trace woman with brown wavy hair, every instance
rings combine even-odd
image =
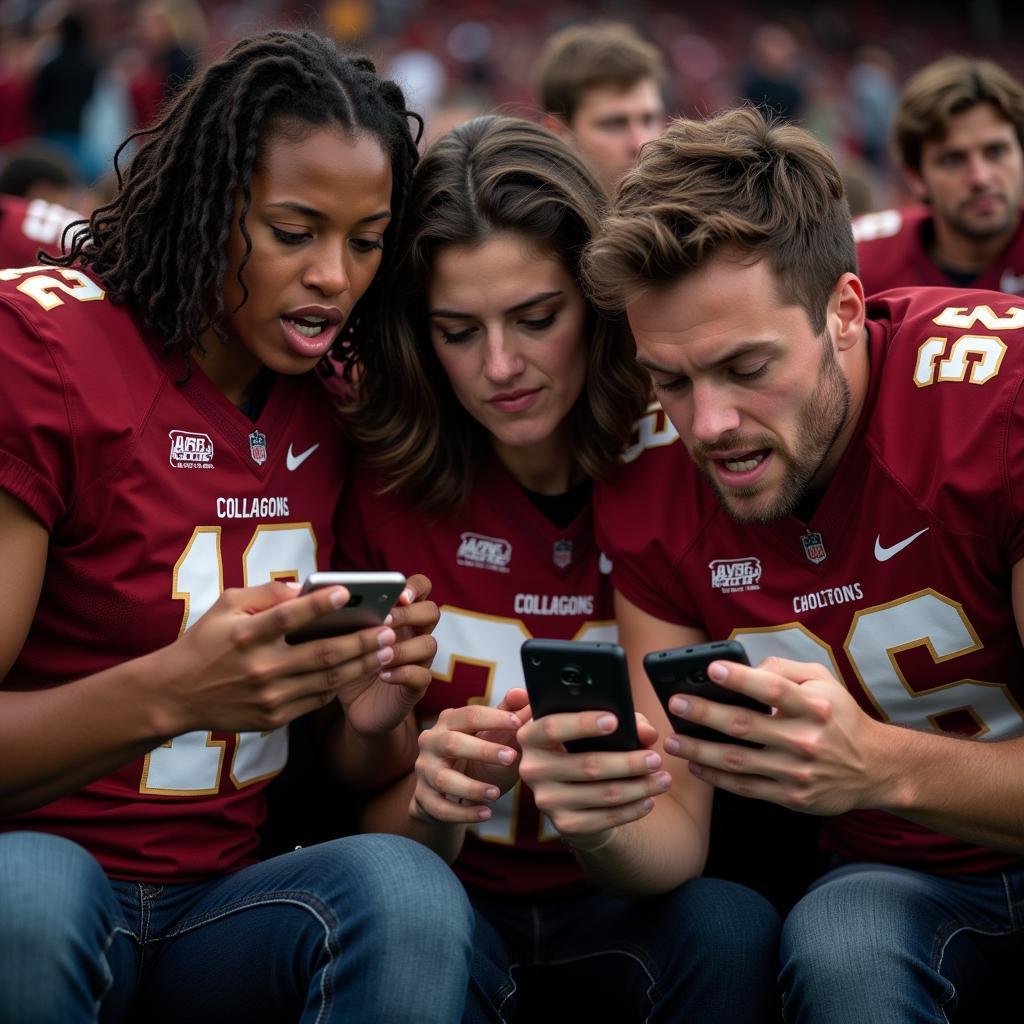
[[[579,158],[559,139],[534,123],[503,117],[482,117],[453,130],[426,153],[414,178],[399,289],[379,345],[367,346],[352,423],[366,457],[352,478],[339,540],[346,556],[360,568],[425,567],[441,609],[433,684],[415,712],[423,729],[415,771],[376,799],[363,819],[367,830],[398,832],[421,840],[454,864],[478,913],[477,956],[467,1020],[502,1020],[535,1018],[519,967],[557,967],[558,988],[572,992],[573,1015],[616,1020],[757,1020],[757,999],[774,1000],[774,916],[753,894],[725,883],[699,879],[638,907],[592,886],[569,845],[537,808],[518,772],[517,730],[530,716],[520,668],[520,645],[527,638],[614,640],[610,568],[596,547],[592,529],[591,480],[609,474],[625,453],[648,397],[621,325],[600,317],[580,287],[579,257],[605,209],[601,189]],[[558,743],[551,756],[594,766],[624,794],[611,800],[625,812],[666,788],[652,727],[640,722],[642,748],[625,754],[570,754]],[[735,986],[722,973],[737,962],[726,954],[764,931],[767,967],[753,983]],[[708,929],[718,919],[722,936]]]

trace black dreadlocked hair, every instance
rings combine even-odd
[[[153,126],[134,133],[119,148],[114,160],[120,189],[114,199],[67,229],[72,242],[64,256],[47,258],[46,263],[67,267],[75,263],[87,266],[102,280],[112,301],[136,306],[146,327],[162,336],[166,349],[178,348],[186,360],[208,328],[223,342],[225,311],[221,285],[227,271],[227,245],[239,192],[241,199],[237,222],[247,247],[237,272],[244,302],[249,294],[242,276],[253,247],[244,221],[251,204],[250,182],[268,124],[287,121],[374,134],[390,158],[392,170],[392,218],[384,234],[384,258],[377,276],[354,310],[334,353],[350,375],[363,347],[375,337],[379,305],[394,270],[395,238],[401,232],[422,126],[419,116],[406,110],[403,93],[396,83],[379,78],[369,58],[340,54],[331,41],[312,32],[275,30],[240,41],[221,59],[188,83]],[[125,146],[138,137],[145,139],[123,176],[117,161]],[[416,139],[410,131],[409,118],[418,123]]]

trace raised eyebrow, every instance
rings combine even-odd
[[[562,295],[561,289],[538,294],[503,311],[503,315],[509,315],[523,310],[539,303]],[[475,319],[475,315],[461,311],[439,308],[433,308],[428,311],[430,316],[444,317],[455,319]]]

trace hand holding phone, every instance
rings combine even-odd
[[[772,708],[746,695],[716,684],[707,675],[707,667],[714,660],[734,661],[746,665],[750,664],[744,649],[739,642],[732,640],[714,642],[648,653],[643,660],[644,668],[667,714],[675,732],[699,740],[730,743],[758,748],[763,745],[726,735],[712,728],[685,720],[673,714],[668,707],[669,699],[676,694],[697,696],[726,705],[743,707],[771,716]]]
[[[566,741],[565,748],[573,753],[584,751],[628,751],[640,748],[624,650],[618,644],[534,639],[523,643],[520,653],[533,716],[538,718],[549,714],[598,710],[612,712],[618,720],[618,728],[609,735]]]
[[[324,587],[342,585],[349,591],[350,599],[344,606],[331,611],[305,626],[285,635],[285,641],[292,645],[315,639],[344,635],[377,625],[383,625],[386,617],[394,606],[406,584],[405,575],[395,572],[314,572],[304,582],[299,596]]]

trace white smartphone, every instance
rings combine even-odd
[[[406,585],[406,576],[397,572],[314,572],[304,581],[300,596],[324,587],[342,585],[350,592],[350,599],[344,607],[334,609],[310,623],[286,635],[285,640],[291,644],[351,633],[366,628],[382,624]]]

